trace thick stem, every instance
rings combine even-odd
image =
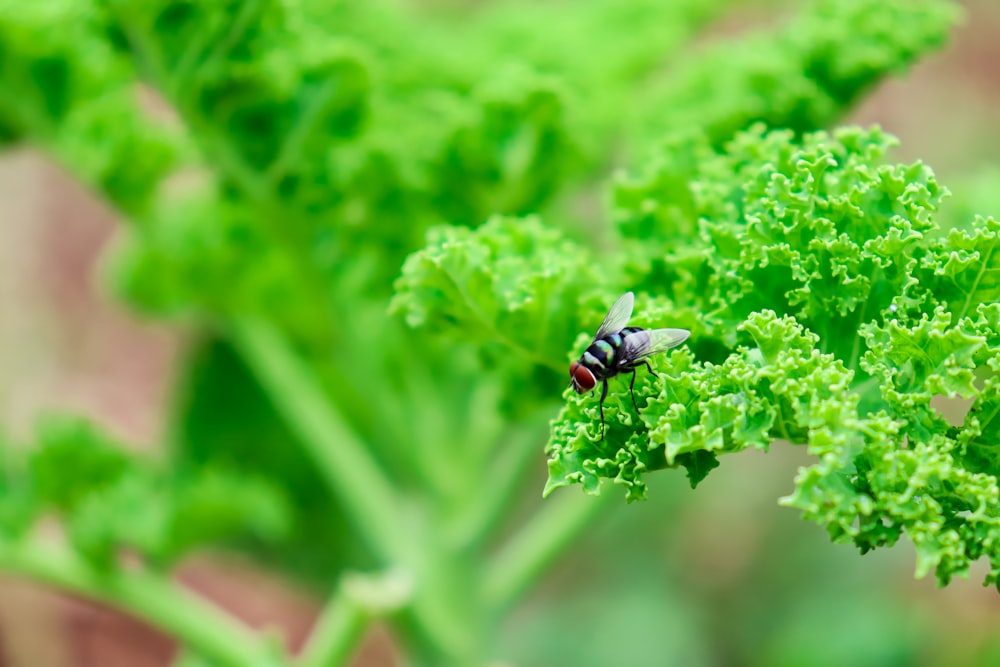
[[[454,522],[448,534],[454,544],[463,546],[480,544],[497,530],[498,526],[506,517],[517,492],[522,488],[526,473],[534,461],[543,467],[544,421],[533,414],[524,424],[512,429],[507,438],[500,443],[499,454],[489,464],[490,484],[484,486],[478,494],[478,501],[470,505]],[[547,407],[541,414],[547,420],[551,409]]]
[[[281,334],[273,326],[261,321],[239,320],[231,323],[232,337],[253,372],[292,430],[298,435],[334,494],[349,514],[358,532],[385,563],[410,561],[405,556],[410,550],[401,521],[399,501],[384,472],[329,401],[312,374]]]
[[[149,572],[105,571],[96,570],[74,553],[56,544],[30,538],[17,542],[0,545],[0,570],[29,577],[41,582],[106,603],[147,622],[168,633],[215,665],[222,667],[249,667],[265,664],[268,653],[254,634],[234,620],[232,616],[185,592],[178,585]]]
[[[384,563],[405,568],[415,582],[414,598],[410,606],[414,625],[425,641],[445,654],[463,656],[475,649],[475,639],[463,628],[466,614],[456,613],[453,596],[442,594],[446,584],[456,576],[456,563],[442,546],[433,526],[418,538],[419,532],[403,522],[407,517],[414,519],[417,515],[406,513],[387,477],[323,392],[311,372],[279,332],[262,321],[240,320],[231,323],[232,337],[250,367],[292,430],[299,436],[327,483],[353,521],[359,534]]]
[[[512,604],[541,574],[545,568],[563,552],[608,504],[613,494],[606,492],[596,497],[579,494],[560,494],[553,500],[546,502],[543,508],[519,533],[514,536],[492,560],[487,570],[484,585],[484,598],[493,611],[501,611]]]

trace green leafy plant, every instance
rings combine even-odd
[[[718,455],[782,441],[805,445],[817,462],[801,470],[786,504],[865,551],[908,537],[916,546],[918,575],[934,570],[943,583],[985,556],[997,582],[999,506],[996,459],[1000,317],[996,220],[946,221],[939,207],[946,192],[924,164],[895,165],[885,159],[892,140],[878,129],[825,130],[877,83],[943,43],[957,12],[944,0],[821,0],[801,6],[782,23],[716,46],[692,45],[705,26],[731,9],[732,1],[593,0],[576,6],[513,2],[430,9],[386,2],[0,1],[0,140],[42,149],[121,212],[124,225],[103,277],[137,313],[193,332],[173,403],[165,460],[142,460],[89,421],[59,415],[42,421],[35,441],[0,448],[0,567],[111,603],[168,631],[188,649],[183,665],[345,665],[371,622],[384,618],[414,664],[482,664],[503,654],[495,628],[545,571],[612,504],[565,491],[543,501],[532,471],[549,432],[547,493],[573,483],[596,495],[605,477],[624,487],[628,500],[644,499],[656,469],[684,467],[693,487],[719,465]],[[304,650],[297,657],[170,582],[168,573],[186,553],[209,546],[240,550],[332,594]],[[608,437],[599,438],[596,398],[564,392],[567,362],[580,352],[612,301],[627,288],[639,293],[635,325],[688,327],[690,344],[659,359],[635,384],[642,416],[617,391],[608,399]],[[931,400],[940,395],[973,400],[964,423],[949,423]],[[35,528],[45,515],[58,516],[65,538],[49,542]],[[609,191],[608,225],[589,197]],[[607,186],[609,166],[629,169]]]

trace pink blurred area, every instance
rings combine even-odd
[[[15,444],[30,436],[36,416],[48,410],[66,410],[86,415],[105,425],[125,442],[150,452],[158,448],[174,365],[183,347],[183,335],[159,324],[140,321],[108,297],[98,278],[101,255],[118,227],[114,213],[43,155],[30,149],[0,155],[0,322],[0,422]],[[174,661],[178,649],[168,637],[116,611],[21,580],[0,577],[0,667],[165,667]],[[231,556],[203,556],[184,563],[176,576],[189,588],[231,611],[252,627],[278,631],[292,648],[300,647],[319,610],[322,598]],[[358,665],[396,665],[389,643],[377,632],[358,657]]]
[[[893,156],[896,160],[911,161],[919,159],[929,164],[946,184],[957,177],[972,174],[985,167],[1000,168],[1000,125],[997,113],[1000,102],[1000,3],[995,0],[967,0],[961,3],[965,10],[961,23],[953,31],[947,48],[923,60],[908,75],[884,81],[845,122],[867,125],[878,124],[901,139],[901,145]],[[990,214],[1000,214],[1000,211],[985,211]]]
[[[102,423],[125,442],[151,452],[158,447],[175,363],[183,347],[183,335],[159,324],[140,321],[109,298],[98,279],[101,254],[114,235],[118,222],[113,212],[43,155],[29,149],[0,155],[0,323],[0,422],[15,444],[30,435],[37,414],[54,409],[78,412]],[[0,577],[0,667],[165,667],[174,661],[178,648],[166,636],[114,610],[47,589],[30,582]],[[301,646],[319,610],[322,598],[232,556],[201,556],[183,563],[176,577],[190,589],[229,610],[252,627],[277,631],[294,650]],[[397,665],[389,642],[377,630],[356,661],[372,667]]]
[[[0,667],[167,667],[178,658],[178,648],[170,638],[142,623],[110,608],[51,590],[23,580],[0,578]],[[320,599],[280,578],[233,557],[203,556],[185,562],[176,575],[180,583],[206,599],[226,609],[251,628],[281,636],[292,651],[300,650],[320,609]],[[391,667],[399,663],[386,634],[377,626],[352,663],[361,667]]]
[[[0,155],[0,422],[15,439],[26,437],[37,414],[51,408],[67,409],[91,416],[139,447],[155,451],[163,428],[163,409],[183,342],[180,334],[156,323],[140,321],[108,297],[95,277],[102,252],[118,225],[114,213],[39,152],[25,149]],[[967,16],[947,51],[928,58],[904,79],[888,81],[852,115],[851,122],[877,123],[902,139],[902,159],[919,157],[941,171],[957,175],[990,163],[1000,167],[1000,127],[995,123],[1000,102],[1000,4],[993,0],[967,2]],[[116,612],[23,581],[0,578],[0,667],[159,667],[171,664],[177,649],[165,636]],[[248,564],[228,558],[203,556],[185,563],[178,576],[187,586],[223,606],[256,627],[278,627],[293,647],[301,644],[319,608],[321,598]],[[976,617],[995,619],[981,598],[970,604],[969,587],[932,591],[932,581],[905,587],[904,595],[938,595],[943,607],[974,625]],[[399,664],[388,640],[378,632],[356,661],[372,667]],[[728,546],[691,544],[697,554],[734,552]],[[721,530],[705,540],[729,539],[733,535]],[[736,510],[721,506],[714,509],[722,515]],[[714,518],[694,525],[718,525]]]
[[[151,446],[157,439],[161,412],[179,342],[177,335],[164,327],[137,321],[105,295],[94,277],[100,253],[115,231],[116,222],[111,211],[44,156],[28,149],[0,155],[0,266],[0,414],[6,429],[17,437],[28,434],[38,413],[54,408],[78,411],[108,424],[127,441]]]
[[[0,158],[0,313],[0,419],[15,441],[29,435],[36,415],[50,409],[70,410],[90,416],[109,427],[126,442],[145,449],[156,449],[162,425],[162,414],[175,360],[181,349],[180,336],[168,328],[138,321],[107,297],[94,277],[101,252],[115,232],[114,214],[47,159],[33,151],[17,151]],[[6,667],[158,667],[170,664],[176,649],[169,639],[142,624],[111,610],[19,580],[0,579],[0,665]],[[319,604],[309,596],[253,568],[204,558],[185,564],[179,575],[189,586],[229,607],[254,625],[281,627],[293,643],[301,641]]]

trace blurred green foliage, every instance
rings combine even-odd
[[[414,581],[412,595],[389,621],[413,664],[475,664],[509,656],[531,664],[641,662],[659,649],[685,663],[753,663],[745,635],[727,645],[684,638],[700,622],[675,611],[689,591],[659,599],[627,589],[627,577],[543,611],[538,626],[504,645],[504,617],[554,558],[599,522],[600,502],[573,495],[537,502],[545,420],[558,412],[565,371],[618,293],[640,291],[635,324],[691,328],[689,347],[657,362],[670,381],[640,376],[641,420],[618,395],[608,401],[609,438],[595,443],[596,398],[571,396],[551,428],[549,487],[614,478],[632,499],[644,496],[650,470],[683,464],[692,482],[711,489],[717,454],[791,439],[818,456],[787,502],[865,550],[908,535],[917,542],[920,571],[935,568],[943,581],[991,551],[997,523],[995,467],[990,453],[996,430],[996,223],[983,218],[947,235],[933,219],[944,191],[924,165],[883,165],[889,139],[877,130],[811,133],[837,122],[873,86],[943,44],[958,12],[945,0],[819,0],[801,4],[775,25],[704,44],[706,28],[738,8],[735,0],[444,3],[190,0],[0,0],[0,141],[40,147],[120,211],[124,224],[106,279],[134,310],[195,333],[174,395],[166,460],[145,461],[84,420],[46,419],[30,447],[2,447],[0,564],[117,603],[164,627],[214,665],[275,664],[274,645],[233,640],[226,622],[186,623],[175,599],[145,597],[121,564],[121,551],[136,552],[154,577],[192,549],[221,545],[245,551],[310,583],[327,586],[348,568],[401,570]],[[358,640],[345,621],[386,612],[356,608],[335,593],[301,664],[317,667]],[[41,516],[57,514],[80,565],[60,569],[22,549]],[[803,623],[767,645],[769,664],[800,664],[819,638]],[[962,427],[946,425],[928,403],[937,392],[976,397],[977,408]],[[671,589],[651,558],[636,552],[625,562]],[[631,172],[611,182],[607,217],[593,203],[613,168]],[[886,662],[911,658],[903,639],[879,649]],[[647,517],[631,534],[658,535],[659,521]],[[843,631],[870,647],[859,622]]]
[[[36,519],[53,512],[62,519],[69,541],[89,563],[100,570],[117,567],[120,550],[133,550],[155,568],[167,567],[192,549],[210,543],[242,538],[272,541],[281,539],[288,531],[290,507],[280,491],[257,472],[238,476],[223,469],[164,466],[129,453],[127,448],[82,418],[50,416],[40,420],[35,441],[19,448],[28,452],[27,460],[16,462],[5,471],[4,530],[10,539],[22,538]]]

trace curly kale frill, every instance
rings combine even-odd
[[[410,257],[397,284],[396,306],[414,324],[450,325],[457,335],[519,350],[521,360],[562,371],[562,364],[580,354],[613,298],[628,288],[639,293],[633,325],[685,327],[693,332],[687,346],[653,360],[657,375],[640,372],[635,388],[640,415],[616,378],[604,408],[608,433],[600,439],[598,398],[564,391],[565,405],[551,427],[547,492],[573,483],[598,494],[603,477],[623,486],[630,501],[645,498],[649,471],[683,466],[694,486],[719,464],[719,455],[752,447],[766,451],[774,440],[806,445],[818,461],[798,474],[795,491],[781,502],[799,508],[807,518],[827,526],[834,540],[855,542],[863,551],[893,543],[905,532],[918,547],[920,575],[934,569],[942,581],[966,571],[970,562],[985,554],[1000,573],[998,474],[1000,335],[998,221],[981,218],[945,234],[936,219],[946,191],[924,164],[885,164],[882,159],[895,140],[878,130],[851,128],[802,136],[755,127],[715,150],[709,137],[685,138],[667,147],[645,173],[618,181],[611,198],[621,251],[600,259],[534,219],[500,218],[476,230],[444,228],[431,235],[428,247]],[[940,414],[938,396],[965,398],[973,407],[960,425]]]
[[[806,445],[819,461],[799,472],[795,491],[781,503],[799,508],[807,519],[826,525],[833,540],[853,542],[863,551],[894,543],[905,531],[918,549],[918,576],[934,570],[941,581],[966,572],[971,562],[985,555],[992,563],[991,583],[1000,575],[997,433],[1000,410],[1000,331],[998,221],[979,218],[968,228],[943,232],[934,220],[945,192],[925,165],[882,165],[881,158],[893,141],[878,130],[845,129],[833,135],[816,133],[796,142],[785,132],[739,134],[721,153],[698,141],[671,148],[645,176],[621,182],[615,193],[618,221],[629,252],[628,281],[646,292],[667,294],[693,331],[691,346],[658,362],[662,376],[637,384],[641,419],[626,398],[611,400],[605,411],[611,426],[605,442],[597,439],[595,400],[572,395],[551,430],[548,491],[577,482],[596,494],[602,476],[625,486],[629,500],[646,496],[645,472],[672,466],[685,466],[694,485],[718,464],[717,456],[751,447],[766,450],[774,440]],[[971,398],[972,408],[961,424],[953,425],[931,401],[937,396]]]

